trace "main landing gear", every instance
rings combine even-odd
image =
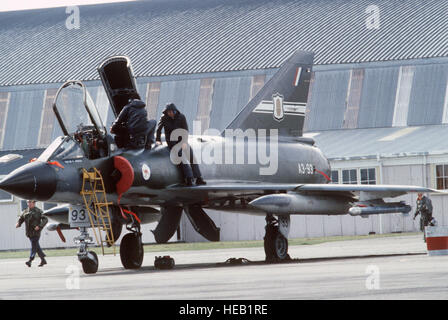
[[[136,221],[134,219],[130,227],[126,226],[127,230],[132,231],[122,238],[120,246],[120,256],[122,264],[125,269],[139,269],[142,264],[144,255],[144,251],[142,241],[142,234],[140,230],[140,224]]]
[[[265,229],[266,231],[264,239],[264,248],[266,256],[266,262],[270,263],[275,262],[279,262],[286,261],[291,259],[288,253],[288,240],[287,238],[289,233],[290,221],[289,215],[287,216],[279,216],[277,220],[272,214],[266,214],[266,225]]]

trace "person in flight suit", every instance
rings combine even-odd
[[[188,125],[185,117],[172,102],[166,105],[166,106],[162,116],[158,122],[156,134],[156,144],[161,145],[161,131],[164,129],[166,141],[170,150],[182,140],[187,142],[188,138]],[[198,164],[195,163],[192,150],[187,143],[183,143],[182,148],[179,152],[179,156],[182,157],[182,161],[181,166],[187,186],[191,186],[192,184],[193,178],[196,178],[196,185],[202,185],[206,184],[202,177]],[[180,137],[176,140],[172,140],[171,137],[172,132],[177,129],[184,129],[184,136]],[[189,153],[189,159],[181,154],[183,153]]]
[[[424,232],[426,232],[425,231],[424,228],[429,225],[432,220],[433,219],[432,214],[433,209],[431,200],[427,197],[422,194],[423,193],[418,193],[417,201],[416,202],[417,206],[415,214],[413,219],[415,220],[415,219],[419,213],[421,215],[420,220],[420,230]],[[424,240],[426,243],[426,238],[424,233]]]
[[[146,105],[137,94],[134,99],[130,99],[128,104],[123,108],[117,118],[112,125],[110,132],[116,134],[115,139],[116,143],[119,148],[136,149],[143,148],[150,149],[154,134],[154,129],[156,124],[156,120],[147,120]]]
[[[26,232],[26,236],[30,239],[31,243],[31,248],[29,260],[25,263],[29,267],[31,267],[31,264],[35,257],[36,253],[38,254],[41,260],[39,267],[43,266],[48,263],[45,259],[45,255],[41,248],[39,244],[40,235],[42,230],[47,223],[48,222],[48,218],[44,216],[42,210],[41,210],[35,206],[35,200],[27,200],[28,208],[23,211],[15,227],[18,228],[25,222]]]

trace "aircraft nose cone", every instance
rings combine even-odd
[[[0,183],[0,189],[24,199],[33,200],[45,201],[51,198],[54,193],[55,193],[57,180],[55,169],[46,163],[36,161],[25,165],[15,170],[5,177]]]

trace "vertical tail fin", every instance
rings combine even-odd
[[[243,130],[250,129],[268,129],[277,129],[280,136],[301,136],[303,129],[306,105],[308,97],[314,53],[305,51],[298,50],[287,60],[282,65],[278,71],[260,90],[255,96],[241,111],[228,126],[227,129],[239,129]]]

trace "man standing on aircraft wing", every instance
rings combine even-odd
[[[35,206],[35,200],[27,200],[28,208],[24,210],[17,223],[15,228],[19,228],[25,221],[26,231],[26,236],[30,239],[31,243],[31,249],[29,261],[26,262],[27,267],[31,267],[31,264],[35,257],[36,253],[38,254],[41,259],[40,267],[44,266],[47,263],[45,259],[45,255],[42,250],[39,244],[40,235],[42,230],[47,223],[48,222],[48,218],[44,216],[42,210],[41,210]]]
[[[418,214],[421,214],[420,223],[420,230],[424,232],[424,240],[426,243],[425,231],[425,227],[428,226],[432,219],[432,213],[433,209],[431,200],[427,197],[422,194],[423,193],[418,193],[417,202],[416,200],[417,206],[416,210],[413,220],[414,218],[414,221]]]
[[[188,135],[188,125],[185,117],[177,108],[173,103],[167,104],[162,116],[158,123],[156,135],[156,142],[159,146],[161,143],[161,132],[163,128],[165,132],[165,139],[170,150],[178,143],[182,141],[182,140],[187,141]],[[193,177],[196,178],[196,185],[203,185],[207,183],[202,179],[200,170],[198,164],[194,160],[194,156],[192,150],[187,143],[183,143],[178,155],[183,158],[181,166],[187,186],[191,186],[192,184]],[[171,140],[171,133],[177,129],[183,129],[187,137],[180,137],[176,140]],[[184,156],[189,153],[189,159]]]

